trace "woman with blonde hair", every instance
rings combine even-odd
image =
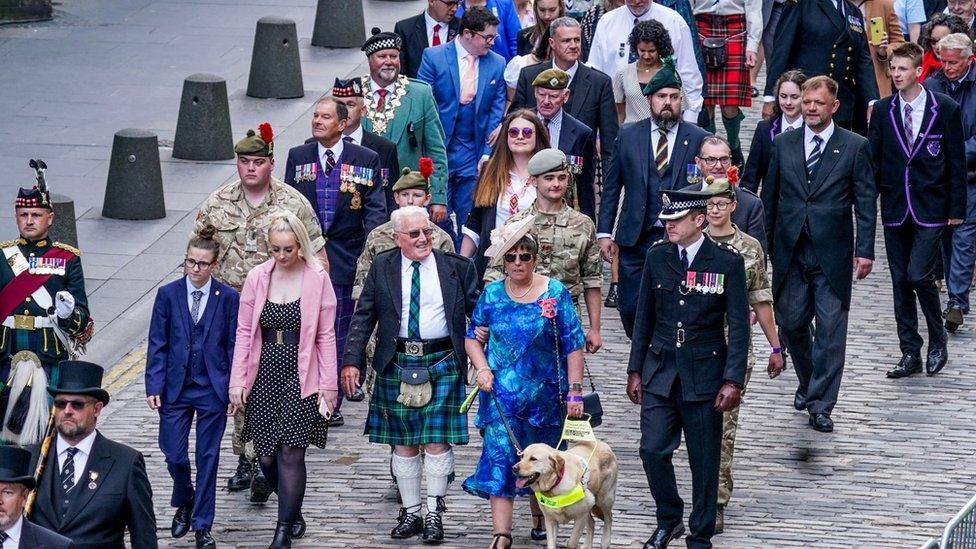
[[[306,523],[300,513],[306,485],[305,452],[310,443],[324,449],[327,438],[328,420],[336,406],[338,396],[336,342],[334,327],[337,301],[329,275],[314,254],[305,227],[295,215],[286,213],[274,218],[268,230],[270,259],[249,271],[241,294],[235,350],[229,389],[232,413],[244,409],[245,419],[242,440],[252,441],[262,470],[278,497],[278,521],[270,549],[291,547],[291,539],[303,537]]]
[[[489,235],[494,228],[500,227],[513,215],[529,208],[535,200],[535,188],[528,184],[528,162],[536,152],[550,147],[548,131],[542,120],[533,112],[527,109],[520,109],[509,114],[502,123],[498,139],[491,157],[482,169],[475,188],[473,200],[473,209],[462,229],[463,237],[461,248],[461,255],[475,258],[479,279],[483,276],[486,265],[483,253],[489,245]]]

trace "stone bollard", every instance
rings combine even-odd
[[[366,39],[364,14],[361,0],[318,0],[311,45],[329,48],[360,48]]]
[[[70,197],[61,194],[53,193],[51,196],[52,207],[55,215],[54,222],[49,231],[49,236],[50,240],[67,244],[79,248],[74,203]]]
[[[115,133],[102,213],[103,217],[115,219],[134,220],[160,219],[166,216],[157,137],[155,133],[139,129],[125,129]]]
[[[304,93],[301,63],[299,52],[296,25],[293,20],[275,17],[263,17],[258,21],[254,40],[247,91],[247,95],[252,97],[286,99],[303,97]]]
[[[232,135],[226,83],[224,79],[216,75],[200,73],[187,77],[184,82],[172,156],[179,159],[208,161],[229,159],[234,158]]]

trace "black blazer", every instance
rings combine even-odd
[[[516,37],[517,55],[526,55],[532,52],[535,45],[531,39],[532,34],[535,29],[535,25],[530,26],[522,29],[518,32]]]
[[[582,160],[581,172],[573,175],[576,182],[576,193],[580,211],[596,222],[594,182],[595,166],[595,143],[593,130],[564,111],[559,134],[559,143],[553,145],[567,155],[575,156]]]
[[[25,519],[22,523],[20,542],[20,547],[24,548],[39,549],[72,549],[76,547],[70,539],[32,523]]]
[[[611,80],[609,76],[580,62],[576,73],[570,84],[570,98],[564,106],[565,111],[594,131],[599,133],[603,162],[610,162],[608,155],[611,151],[619,129]],[[542,63],[525,67],[520,71],[515,94],[508,112],[522,108],[535,109],[536,104],[532,82],[543,71],[553,67],[552,60]]]
[[[422,58],[423,50],[429,46],[429,38],[427,34],[426,23],[424,13],[398,21],[395,25],[394,30],[403,40],[403,46],[400,51],[401,74],[411,78],[416,78],[418,73]],[[460,21],[460,17],[455,17],[448,25],[447,41],[451,41],[457,35]]]
[[[400,176],[400,168],[396,143],[372,132],[368,131],[363,128],[361,145],[377,153],[379,157],[381,170],[381,181],[386,199],[386,206],[388,214],[398,208],[393,198],[392,187]],[[314,142],[315,138],[307,138],[305,144]]]
[[[679,258],[677,245],[662,240],[648,250],[643,270],[637,304],[633,338],[628,365],[628,373],[641,373],[643,387],[655,394],[668,397],[675,377],[680,378],[684,400],[701,401],[713,399],[725,380],[743,386],[750,335],[748,319],[748,295],[743,258],[729,247],[717,244],[706,236],[690,266],[691,271],[724,275],[723,293],[685,291],[682,286],[687,273]],[[662,360],[663,350],[674,353],[675,361]],[[680,328],[688,345],[677,346]],[[724,324],[728,327],[727,339],[723,328]]]
[[[815,251],[830,285],[846,307],[850,305],[852,286],[852,261],[855,256],[874,260],[874,242],[877,210],[875,182],[868,140],[835,125],[834,133],[824,146],[824,152],[811,183],[807,184],[804,143],[805,128],[776,136],[774,152],[762,191],[766,217],[766,226],[773,269],[773,293],[777,297],[782,288],[794,250],[803,230],[807,227]],[[854,226],[856,221],[856,243]]]
[[[739,186],[758,194],[762,182],[767,172],[772,155],[773,139],[781,133],[782,115],[769,120],[760,120],[756,126],[749,150],[749,154],[740,179]]]
[[[964,219],[966,215],[966,161],[964,149],[961,145],[964,140],[960,108],[953,100],[943,94],[929,91],[926,98],[920,133],[912,144],[907,142],[904,130],[903,107],[895,94],[875,103],[868,135],[875,167],[875,183],[881,198],[881,217],[885,226],[900,226],[911,219],[919,226],[936,227],[945,225],[949,218]]]
[[[331,226],[322,228],[327,240],[326,248],[330,265],[330,276],[333,284],[350,285],[354,282],[357,258],[362,251],[366,235],[374,228],[386,222],[388,218],[382,184],[379,155],[368,148],[350,143],[344,143],[342,153],[337,160],[336,170],[343,164],[373,169],[372,185],[356,184],[362,200],[359,209],[353,209],[351,203],[352,193],[340,192],[337,207]],[[319,212],[315,181],[296,181],[296,168],[306,164],[316,163],[319,170],[323,170],[318,155],[317,143],[313,142],[292,148],[288,155],[284,181],[302,193],[318,214]]]
[[[777,41],[768,65],[765,95],[770,96],[774,95],[775,82],[783,72],[792,69],[801,69],[807,76],[826,75],[838,82],[840,107],[833,118],[838,121],[852,121],[854,117],[854,106],[856,98],[864,105],[879,98],[873,64],[865,33],[867,27],[860,10],[849,1],[845,0],[845,15],[840,14],[832,0],[802,0],[798,2],[787,2],[776,31]]]
[[[497,212],[497,205],[491,206],[477,206],[473,208],[468,217],[465,224],[464,229],[479,235],[479,242],[477,251],[471,260],[475,263],[477,277],[479,288],[481,287],[488,261],[484,253],[490,245],[490,232],[496,228]]]
[[[651,133],[652,123],[649,119],[623,125],[614,146],[613,159],[605,172],[602,190],[597,232],[611,234],[616,223],[615,241],[622,246],[634,246],[645,228],[645,211],[648,193],[657,193],[663,189],[679,189],[687,186],[686,175],[686,165],[692,163],[699,150],[702,139],[709,134],[699,127],[684,121],[679,122],[675,143],[670,162],[670,180],[664,182],[661,188],[652,188],[650,170],[656,170]],[[619,206],[620,196],[625,189],[627,199]],[[653,213],[652,222],[656,220],[659,211]],[[618,208],[622,208],[618,222],[617,217]]]
[[[62,519],[60,512],[60,502],[54,501],[55,483],[59,482],[59,470],[56,441],[52,444],[37,491],[37,498],[30,519],[37,524],[71,539],[77,549],[125,549],[125,529],[129,530],[132,547],[151,549],[158,547],[151,488],[142,454],[130,447],[110,440],[98,432],[80,480],[70,493],[69,509]],[[36,445],[33,449],[35,462],[38,455]]]
[[[402,255],[398,247],[378,254],[371,265],[352,319],[342,364],[354,366],[362,371],[366,365],[366,347],[371,335],[376,327],[376,345],[372,367],[378,372],[382,372],[394,358],[400,326],[402,302],[401,273]],[[467,364],[464,343],[467,327],[467,318],[472,312],[478,297],[478,283],[473,262],[457,254],[434,249],[432,253],[435,257],[443,299],[446,320],[455,352],[461,364]]]

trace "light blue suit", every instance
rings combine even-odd
[[[460,104],[461,80],[458,58],[457,40],[443,45],[429,48],[424,51],[417,78],[431,85],[444,133],[448,156],[448,209],[454,213],[459,228],[463,226],[472,207],[473,193],[477,172],[477,163],[480,156],[492,154],[487,141],[488,135],[501,123],[506,97],[506,85],[503,77],[505,62],[501,56],[491,51],[479,58],[476,95],[472,103],[464,107]],[[453,233],[449,221],[443,228],[455,236],[456,244],[459,231]]]

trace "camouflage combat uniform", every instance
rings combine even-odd
[[[263,202],[256,206],[251,206],[245,198],[240,179],[215,190],[201,206],[198,212],[191,237],[208,224],[216,228],[215,238],[220,244],[219,265],[212,275],[241,293],[248,271],[270,259],[268,236],[268,229],[275,214],[288,211],[296,215],[304,224],[308,232],[313,252],[317,252],[323,248],[325,243],[316,213],[303,195],[271,176],[269,191]],[[233,453],[239,456],[245,449],[240,437],[243,421],[237,415],[234,422]],[[248,443],[247,454],[250,459],[253,451]]]
[[[585,215],[567,206],[555,214],[539,213],[534,204],[530,208],[511,217],[506,224],[515,222],[528,216],[536,216],[532,232],[537,239],[539,246],[539,254],[535,272],[560,281],[567,287],[576,304],[578,313],[582,319],[582,306],[584,301],[581,297],[585,290],[602,287],[602,261],[593,221]],[[484,277],[486,283],[503,278],[501,258],[497,258],[488,265]]]
[[[758,241],[733,225],[734,232],[731,236],[712,237],[716,242],[728,244],[735,248],[744,259],[748,292],[749,305],[766,302],[771,304],[773,300],[771,285],[767,273],[765,256]],[[723,434],[721,450],[718,495],[718,505],[723,507],[728,504],[733,488],[733,482],[731,470],[738,419],[739,407],[723,413]],[[749,343],[749,353],[742,393],[743,399],[752,371],[754,359],[751,337]]]

